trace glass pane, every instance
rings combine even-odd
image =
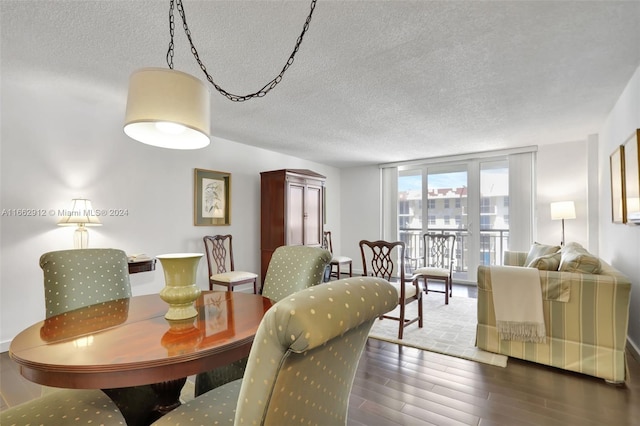
[[[438,169],[429,172],[427,177],[428,187],[428,213],[429,221],[425,231],[443,233],[454,233],[456,237],[454,259],[454,279],[467,279],[468,263],[468,225],[467,202],[468,174],[465,166],[450,166],[445,169]]]
[[[399,172],[398,185],[398,221],[399,239],[405,242],[406,248],[407,266],[414,269],[417,265],[416,262],[420,255],[420,244],[423,224],[422,182],[422,169],[416,170],[404,170]]]
[[[507,160],[482,162],[480,168],[480,265],[491,265],[502,264],[503,252],[508,246],[509,230],[509,173]]]

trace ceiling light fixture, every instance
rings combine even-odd
[[[130,77],[129,90],[125,117],[124,132],[130,137],[145,144],[174,149],[196,149],[206,147],[210,142],[210,108],[209,91],[205,83],[193,76],[173,69],[175,23],[174,18],[174,4],[179,14],[194,57],[207,79],[217,91],[231,101],[240,102],[259,97],[263,97],[280,83],[284,74],[292,64],[305,34],[308,29],[317,0],[311,0],[310,10],[293,50],[279,74],[256,92],[245,95],[235,95],[225,90],[214,82],[200,58],[191,36],[187,23],[182,0],[170,0],[169,17],[170,42],[166,57],[169,69],[157,68],[143,68],[134,72]]]

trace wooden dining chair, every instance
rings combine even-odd
[[[231,382],[201,395],[170,412],[156,422],[155,426],[196,425],[214,424],[223,425],[243,424],[250,425],[346,425],[350,394],[359,360],[375,318],[395,308],[398,302],[397,292],[387,280],[371,277],[353,277],[329,282],[299,291],[279,301],[263,317],[254,340],[243,379]]]
[[[91,248],[54,251],[43,254],[39,263],[44,275],[44,284],[46,319],[84,307],[132,297],[127,256],[123,250],[108,248]],[[103,389],[103,391],[118,407],[129,426],[145,424],[149,419],[140,417],[140,413],[152,411],[157,402],[157,395],[150,385],[125,388]],[[72,398],[77,398],[74,392]]]
[[[363,272],[364,276],[371,276],[380,277],[390,281],[396,288],[399,298],[399,316],[388,314],[381,317],[399,321],[398,339],[402,339],[404,328],[418,321],[418,326],[422,328],[423,320],[422,292],[418,281],[405,277],[405,255],[406,247],[403,241],[390,242],[381,240],[375,241],[361,240],[359,244],[362,256]],[[418,316],[411,318],[407,318],[406,307],[410,302],[418,302]]]
[[[226,287],[228,291],[232,291],[235,286],[252,283],[254,294],[258,294],[257,283],[258,275],[251,272],[239,271],[235,270],[232,240],[232,235],[215,235],[213,236],[206,236],[203,238],[207,260],[209,275],[209,289],[212,290],[214,285],[218,285]]]
[[[449,304],[449,297],[452,296],[452,276],[454,261],[454,249],[456,238],[455,234],[448,234],[426,233],[423,236],[424,250],[422,262],[422,266],[413,271],[414,278],[423,280],[425,294],[429,294],[428,281],[442,281],[444,284],[444,291],[430,289],[431,292],[445,293],[445,304]]]
[[[271,258],[265,278],[262,291],[262,295],[276,302],[296,292],[322,283],[324,271],[331,259],[331,254],[326,250],[317,247],[303,246],[281,246],[276,249]],[[196,375],[195,388],[195,395],[197,396],[231,381],[242,378],[246,369],[247,357],[221,367]]]
[[[331,231],[325,231],[324,233],[323,246],[331,252],[332,257],[330,264],[330,276],[340,280],[342,273],[342,265],[348,266],[348,276],[351,277],[353,276],[352,271],[352,259],[348,257],[344,256],[338,256],[334,255],[333,251],[332,240],[332,235]]]

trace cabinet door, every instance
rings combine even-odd
[[[291,181],[287,186],[287,217],[286,230],[287,236],[286,245],[304,245],[305,243],[304,235],[305,197],[305,186]]]
[[[307,185],[305,204],[305,221],[304,244],[318,246],[322,245],[323,231],[323,202],[322,185]]]

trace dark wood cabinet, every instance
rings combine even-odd
[[[323,237],[324,211],[324,193],[325,177],[310,170],[284,169],[265,172],[261,172],[261,278],[263,282],[272,253],[277,247],[285,245],[298,245],[321,246]]]

